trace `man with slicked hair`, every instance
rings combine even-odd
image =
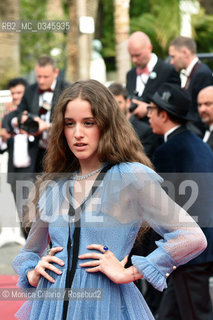
[[[205,64],[200,61],[197,56],[197,49],[196,42],[192,38],[181,36],[179,36],[170,43],[169,48],[169,54],[171,58],[170,63],[175,67],[178,72],[183,72],[182,83],[182,87],[189,92],[192,101],[190,109],[190,113],[192,114],[192,120],[188,123],[187,127],[202,138],[206,128],[200,119],[198,112],[197,103],[197,98],[199,91],[209,85],[213,85],[213,77],[212,70]]]

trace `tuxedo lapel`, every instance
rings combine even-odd
[[[62,82],[59,80],[57,80],[55,88],[53,95],[51,107],[51,119],[53,114],[54,109],[57,104],[60,94],[62,93],[65,88],[62,87]]]
[[[158,59],[156,64],[150,74],[148,80],[146,84],[142,95],[145,100],[149,100],[149,99],[157,89],[160,86],[161,82],[160,69],[161,65],[161,61]],[[153,78],[151,75],[151,74],[155,75]]]
[[[170,139],[176,135],[177,135],[181,133],[186,131],[187,130],[185,126],[181,126],[179,127],[172,132],[172,133],[168,135],[167,139],[169,140]]]
[[[62,91],[62,88],[60,86],[60,82],[61,81],[57,80],[55,88],[53,95],[52,102],[52,107],[51,111],[53,111],[53,105],[54,107],[59,96]]]
[[[135,91],[136,85],[137,74],[136,73],[136,68],[137,67],[133,68],[129,75],[129,80],[128,82],[129,86],[128,90],[131,94],[132,93]]]
[[[38,114],[39,112],[39,100],[38,85],[37,87],[34,91],[32,101],[32,111],[30,111],[34,114]]]
[[[213,150],[213,131],[211,131],[210,135],[207,141],[207,143]]]
[[[196,63],[191,71],[191,72],[187,78],[186,84],[185,84],[184,88],[186,91],[189,87],[191,80],[191,79],[198,68],[200,67],[201,63],[200,61],[196,61],[198,62]]]

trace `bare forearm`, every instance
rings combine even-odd
[[[120,283],[127,283],[135,281],[139,279],[143,278],[142,274],[133,266],[130,267],[125,269],[125,270],[122,276],[121,280],[122,282]]]

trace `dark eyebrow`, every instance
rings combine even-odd
[[[82,121],[95,120],[95,118],[93,117],[86,117],[88,118],[83,118]],[[65,120],[63,121],[69,121],[74,119],[72,118],[67,117],[63,119]]]
[[[87,117],[83,118],[83,120],[95,120],[95,118],[93,117]],[[64,120],[73,120],[73,118],[65,117]]]
[[[88,118],[83,118],[83,120],[95,120],[95,118],[93,117],[86,117]]]

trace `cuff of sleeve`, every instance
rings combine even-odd
[[[167,275],[162,275],[157,269],[154,265],[152,265],[150,261],[145,257],[137,256],[132,256],[132,258],[131,259],[133,264],[137,269],[150,284],[156,289],[160,291],[163,291],[166,287],[167,289],[166,276]]]
[[[35,268],[36,264],[35,265],[31,266],[33,265],[29,266],[25,267],[25,268],[21,274],[21,276],[20,276],[18,281],[17,286],[21,288],[35,288],[29,284],[27,276],[28,271],[29,271]]]

